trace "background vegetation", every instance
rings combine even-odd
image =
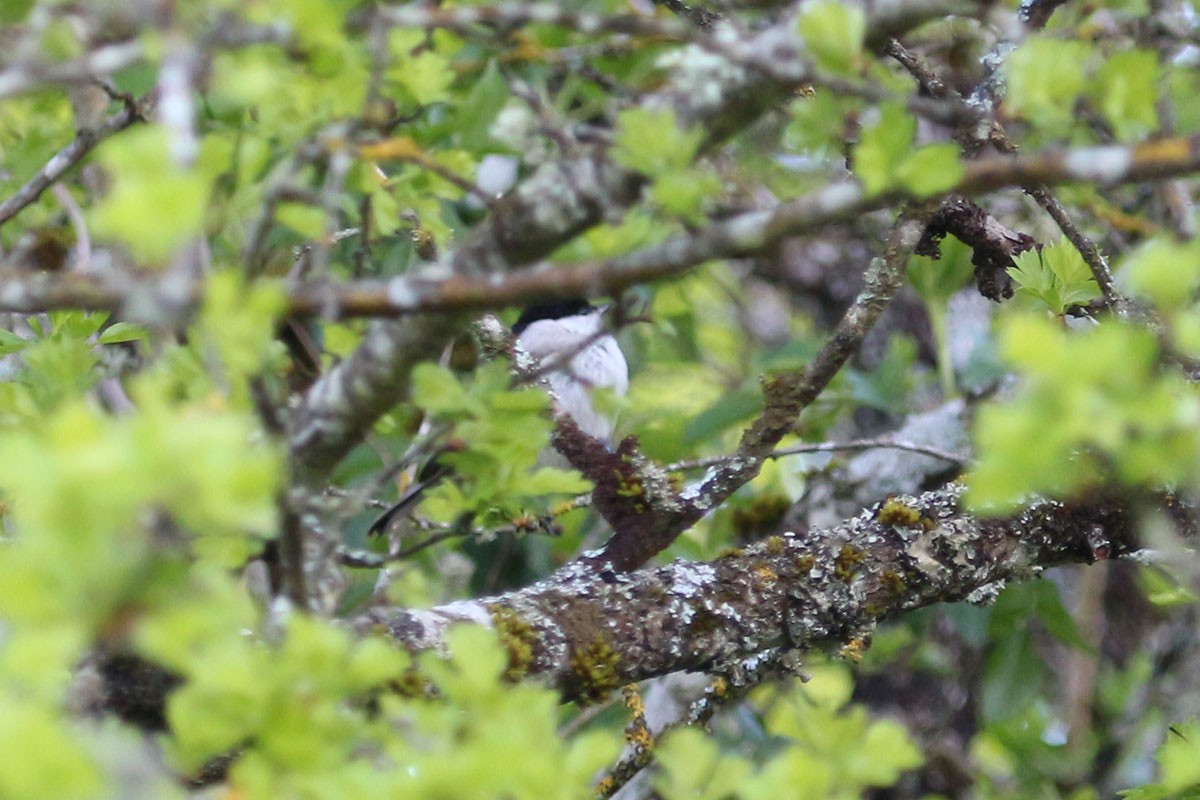
[[[0,22],[0,798],[337,797],[1063,798],[1200,796],[1194,501],[1200,476],[1200,256],[1192,174],[1200,168],[1200,36],[1191,2],[695,2],[400,5],[343,0],[5,0]],[[601,398],[628,437],[614,453],[559,419],[504,328],[527,301],[607,296],[634,375],[629,396]],[[458,470],[376,542],[365,532],[436,454]],[[552,443],[573,469],[542,467]]]

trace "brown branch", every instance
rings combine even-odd
[[[0,226],[15,216],[22,210],[38,200],[42,193],[64,175],[105,139],[144,119],[144,100],[128,104],[118,112],[105,119],[96,127],[78,131],[74,140],[58,152],[28,181],[11,196],[0,204]]]
[[[867,271],[864,290],[818,353],[803,370],[773,378],[764,385],[765,409],[744,433],[736,453],[724,463],[709,470],[700,483],[677,495],[659,488],[663,482],[660,471],[641,465],[629,439],[614,454],[601,451],[603,447],[572,436],[573,430],[559,426],[554,445],[580,470],[596,483],[593,502],[615,531],[602,550],[583,554],[578,561],[598,570],[622,572],[635,569],[671,544],[675,538],[755,476],[780,440],[790,431],[802,411],[816,399],[854,352],[903,282],[906,266],[934,209],[927,207],[902,213],[893,227],[884,257],[875,261]]]
[[[918,254],[936,258],[940,257],[939,241],[948,233],[971,248],[976,282],[981,295],[998,302],[1013,295],[1012,281],[1006,270],[1014,266],[1013,257],[1039,245],[1031,236],[1009,229],[973,202],[964,198],[953,198],[945,203],[933,217],[917,250]]]
[[[328,318],[383,317],[487,310],[530,302],[583,295],[615,294],[634,285],[678,276],[707,260],[756,254],[787,237],[818,230],[834,222],[851,219],[904,198],[900,192],[866,198],[854,182],[835,183],[768,211],[751,212],[717,222],[697,233],[675,236],[663,243],[608,260],[539,267],[486,276],[469,273],[433,278],[420,273],[384,281],[372,280],[339,283],[309,282],[288,289],[288,315],[320,315]],[[963,180],[946,194],[977,194],[1023,185],[1033,175],[1045,184],[1101,181],[1110,184],[1179,176],[1200,171],[1200,134],[1131,146],[1055,149],[1033,155],[989,157],[968,164]],[[26,313],[65,308],[114,311],[155,291],[152,286],[96,276],[58,276],[53,280],[35,274],[9,281],[0,295],[0,310]],[[468,252],[487,259],[483,244],[472,240],[450,260],[467,268]],[[984,220],[989,231],[1004,238],[1006,229],[991,219]],[[482,238],[502,237],[508,223],[489,228]],[[192,303],[198,300],[202,287],[197,284],[189,295]],[[500,211],[513,219],[517,212]],[[522,253],[512,252],[515,262]]]

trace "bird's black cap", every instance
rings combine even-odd
[[[582,298],[553,301],[549,303],[533,305],[526,308],[512,327],[513,333],[518,335],[532,323],[541,320],[552,320],[585,314],[595,309],[588,301]]]

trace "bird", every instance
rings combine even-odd
[[[609,331],[604,316],[612,306],[595,306],[582,297],[527,306],[512,327],[517,344],[537,362],[536,373],[544,373],[548,387],[561,412],[571,417],[581,431],[611,446],[614,420],[594,406],[593,397],[594,390],[607,390],[619,398],[627,393],[629,384],[628,363],[616,339]],[[426,489],[445,478],[452,470],[434,455],[418,474],[417,479],[391,507],[370,526],[367,535],[374,536],[386,532],[395,518],[415,504]],[[459,441],[456,447],[444,448],[443,453],[461,450],[465,445]]]
[[[595,408],[592,395],[595,390],[609,390],[618,398],[627,394],[629,382],[628,364],[617,341],[608,330],[604,317],[610,306],[594,306],[581,297],[528,307],[511,329],[522,349],[538,361],[539,371],[546,370],[549,387],[562,412],[570,416],[582,432],[610,444],[614,425],[612,419]]]

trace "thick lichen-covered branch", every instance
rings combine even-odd
[[[707,563],[679,561],[653,569],[618,574],[568,566],[546,581],[510,594],[423,610],[375,608],[355,622],[363,631],[383,628],[407,647],[421,649],[440,646],[448,625],[465,621],[521,631],[522,672],[547,677],[570,697],[593,698],[621,685],[682,670],[737,674],[749,661],[785,649],[864,647],[879,621],[932,604],[965,600],[989,602],[1008,581],[1030,579],[1049,566],[1119,557],[1135,550],[1135,512],[1122,502],[1096,497],[1072,503],[1041,502],[1008,519],[983,519],[962,510],[960,485],[920,495],[894,497],[835,527],[798,534],[784,533]]]

